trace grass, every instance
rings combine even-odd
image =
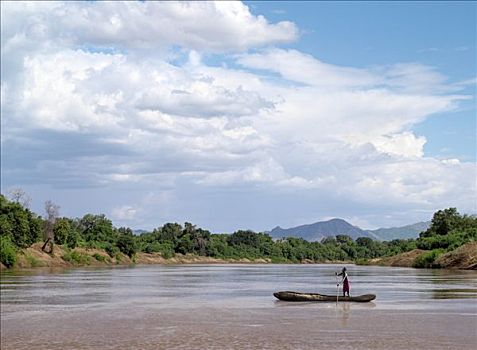
[[[62,258],[66,261],[71,263],[75,265],[89,265],[91,262],[91,257],[88,255],[72,250],[72,251],[65,253]]]
[[[365,258],[360,258],[362,259],[357,259],[355,262],[356,265],[362,265],[364,266],[371,265],[370,260]]]
[[[28,262],[31,267],[40,267],[45,266],[44,263],[33,256],[29,253],[28,252],[25,256],[26,261]]]
[[[98,253],[95,253],[93,256],[97,261],[102,262],[109,262],[107,263],[111,262],[111,259],[108,257],[102,255]]]

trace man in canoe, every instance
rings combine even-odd
[[[338,274],[338,273],[335,272],[335,275],[340,276],[342,276],[342,278],[341,282],[336,285],[338,286],[341,284],[343,284],[343,295],[344,297],[346,293],[349,298],[350,294],[350,289],[348,277],[346,270],[346,267],[343,267],[342,272]]]

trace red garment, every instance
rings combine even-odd
[[[343,282],[343,292],[348,292],[349,294],[350,289],[349,282],[347,276],[346,276]]]

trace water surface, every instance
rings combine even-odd
[[[348,266],[352,295],[374,293],[378,298],[371,303],[291,303],[276,300],[271,293],[281,290],[291,290],[336,295],[336,278],[333,272],[342,269],[337,265],[204,265],[148,266],[51,270],[8,271],[1,275],[1,349],[91,349],[96,348],[125,349],[135,348],[152,349],[407,349],[415,348],[436,349],[457,349],[472,347],[477,343],[477,273],[472,271],[429,270],[360,266]]]

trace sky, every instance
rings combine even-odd
[[[279,226],[285,228],[338,217],[366,229],[397,226],[430,220],[434,211],[454,206],[462,213],[477,214],[476,119],[476,2],[149,2],[1,2],[1,193],[7,195],[14,188],[22,188],[31,198],[31,209],[42,216],[47,199],[59,205],[61,216],[80,217],[88,213],[106,215],[115,225],[150,230],[169,222],[189,222],[216,233],[247,229],[263,231]]]

